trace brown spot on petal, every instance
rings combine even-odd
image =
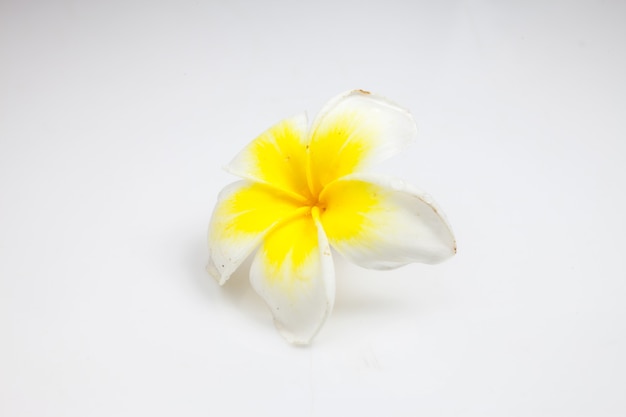
[[[361,89],[357,89],[359,90],[355,90],[361,93],[366,95],[370,95],[371,93],[369,91]]]

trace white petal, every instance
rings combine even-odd
[[[414,119],[408,111],[381,97],[358,89],[341,95],[331,100],[322,110],[313,123],[309,150],[311,167],[312,190],[315,194],[325,185],[340,177],[362,170],[394,155],[416,138],[417,130]]]
[[[239,181],[229,185],[220,192],[211,220],[208,234],[209,256],[209,263],[207,269],[222,285],[245,259],[249,256],[269,230],[278,223],[290,217],[297,209],[298,203],[278,190],[248,181]]]
[[[256,254],[251,267],[250,277],[251,283],[258,294],[265,300],[273,315],[276,327],[289,342],[295,344],[308,344],[322,327],[333,306],[335,289],[334,278],[334,269],[330,249],[327,239],[318,221],[307,215],[287,222],[273,230],[266,238]]]
[[[442,212],[431,198],[414,187],[399,179],[371,174],[354,174],[329,185],[320,199],[327,209],[322,215],[321,220],[331,244],[338,252],[351,261],[363,267],[375,269],[390,269],[414,262],[433,264],[438,263],[456,254],[456,243],[451,229]]]

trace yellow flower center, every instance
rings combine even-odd
[[[272,228],[265,239],[264,248],[271,265],[277,267],[286,262],[297,268],[314,252],[318,244],[317,224],[321,225],[330,243],[363,239],[363,230],[373,227],[368,219],[368,213],[376,209],[378,202],[375,191],[366,182],[344,179],[348,175],[355,172],[369,151],[377,132],[362,115],[349,112],[327,118],[314,130],[312,143],[305,143],[306,134],[297,118],[286,120],[274,126],[257,138],[239,159],[246,174],[262,180],[237,194],[225,211],[240,214],[231,218],[225,231],[229,233],[256,233]]]

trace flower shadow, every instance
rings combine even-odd
[[[185,264],[189,267],[188,275],[195,291],[208,301],[209,305],[215,307],[219,305],[231,307],[247,317],[266,323],[270,314],[263,301],[253,290],[248,279],[251,262],[250,258],[245,261],[232,275],[228,281],[222,286],[205,270],[208,260],[208,251],[204,239],[193,239],[189,244],[190,249],[185,251]]]
[[[443,289],[444,282],[433,277],[424,276],[416,280],[413,274],[398,270],[392,271],[378,271],[361,268],[350,263],[337,253],[333,253],[335,259],[336,281],[336,294],[333,315],[348,317],[355,315],[362,317],[382,313],[386,315],[407,314],[428,315],[440,309],[446,302]],[[406,266],[409,268],[417,266]]]
[[[207,273],[208,278],[213,280],[228,302],[246,315],[266,323],[271,314],[260,296],[255,292],[250,283],[249,278],[249,273],[253,257],[253,253],[238,268],[224,285],[220,287],[218,283]]]
[[[441,285],[437,280],[431,279],[422,280],[419,294],[404,290],[406,283],[406,276],[389,276],[389,272],[383,277],[383,272],[364,269],[350,263],[333,250],[336,280],[336,295],[332,315],[340,320],[362,320],[376,315],[391,316],[406,313],[410,314],[427,315],[440,308],[445,301],[442,297]],[[195,240],[190,243],[192,249],[187,251],[188,265],[193,265],[193,270],[189,272],[195,288],[214,307],[219,305],[265,327],[272,323],[271,313],[262,299],[254,290],[249,281],[249,273],[254,253],[245,260],[222,287],[204,268],[208,260],[205,242]],[[411,286],[415,289],[416,283]]]
[[[336,287],[336,293],[333,311],[333,315],[338,316],[344,316],[361,315],[365,312],[370,313],[377,311],[391,311],[398,308],[402,297],[396,297],[384,289],[376,289],[376,280],[373,276],[376,272],[357,267],[349,263],[336,253],[333,253],[335,261]],[[380,282],[381,287],[384,284]]]

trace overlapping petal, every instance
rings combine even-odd
[[[250,277],[251,283],[258,294],[265,300],[273,314],[275,325],[287,340],[295,344],[308,344],[321,327],[332,309],[334,298],[334,269],[329,245],[318,218],[318,209],[314,208],[312,213],[304,211],[302,215],[280,225],[268,234],[256,254],[251,267]]]
[[[362,173],[348,176],[329,185],[320,196],[320,202],[325,208],[321,216],[321,221],[330,243],[342,256],[363,267],[375,269],[390,269],[414,262],[433,264],[447,259],[456,252],[456,243],[450,227],[442,213],[432,199],[404,181],[390,177]]]
[[[323,187],[338,178],[362,170],[390,157],[397,153],[415,138],[417,130],[414,120],[409,112],[381,97],[359,90],[354,90],[331,100],[322,110],[313,123],[309,150],[310,154],[309,183],[313,194],[319,193]]]
[[[289,196],[275,189],[259,183],[243,180],[229,185],[219,194],[209,227],[208,239],[210,251],[209,272],[223,284],[238,267],[260,243],[267,232],[274,226],[294,215],[299,206],[298,202]]]
[[[301,114],[282,121],[273,126],[255,139],[238,154],[226,168],[230,173],[279,189],[303,201],[310,197],[309,189],[306,176],[307,156],[306,152],[307,138],[307,119],[305,114]]]

